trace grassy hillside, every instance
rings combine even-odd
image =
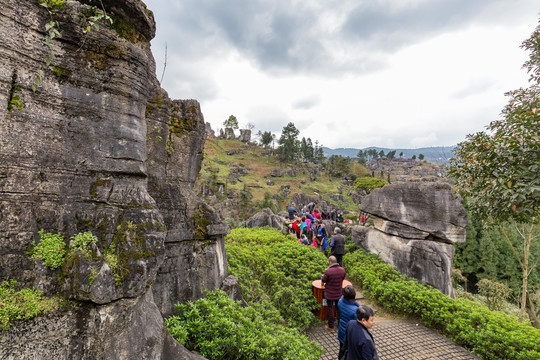
[[[324,200],[332,207],[337,206],[342,210],[357,211],[360,197],[355,191],[351,181],[347,182],[343,179],[329,176],[322,166],[302,163],[281,163],[271,149],[263,148],[253,144],[246,144],[236,140],[212,138],[206,141],[204,159],[197,183],[196,190],[201,196],[206,197],[213,206],[221,210],[225,217],[243,217],[254,213],[264,206],[265,194],[268,201],[275,203],[274,212],[286,209],[294,193],[303,194],[310,200]],[[436,180],[440,167],[432,163],[410,160],[405,164],[395,160],[391,163],[381,163],[380,159],[378,163],[368,164],[366,173],[387,180],[390,173],[390,181],[431,181]],[[274,173],[283,173],[283,176],[270,176]],[[240,216],[240,208],[244,208],[244,216]]]

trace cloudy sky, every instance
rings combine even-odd
[[[527,73],[521,67],[529,55],[519,47],[538,24],[540,8],[537,0],[212,0],[144,0],[156,17],[157,33],[151,44],[157,67],[157,78],[161,79],[167,46],[167,64],[161,86],[175,99],[198,99],[206,120],[216,131],[231,114],[237,117],[240,125],[254,124],[254,131],[271,131],[279,135],[286,123],[293,122],[303,135],[328,147],[362,147],[413,148],[456,144],[470,133],[480,131],[491,121],[497,119],[506,101],[505,92],[527,85]]]

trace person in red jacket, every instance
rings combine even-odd
[[[342,295],[342,284],[346,274],[345,269],[338,264],[335,256],[330,256],[328,260],[330,266],[326,269],[321,281],[325,288],[325,298],[327,301],[328,321],[328,325],[325,325],[325,329],[332,332],[334,331],[334,309]]]

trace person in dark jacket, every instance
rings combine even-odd
[[[334,331],[334,309],[342,295],[342,286],[346,273],[345,269],[338,264],[335,256],[330,256],[328,260],[330,266],[326,269],[321,281],[325,288],[325,298],[327,301],[328,321],[328,325],[325,325],[325,329],[332,332]]]
[[[344,347],[347,352],[346,360],[379,360],[372,334],[368,330],[374,325],[374,311],[368,305],[360,305],[356,312],[357,316],[357,320],[350,320],[346,328]]]
[[[288,212],[289,218],[291,221],[295,219],[295,215],[297,214],[297,210],[294,202],[293,201],[288,209]]]
[[[356,320],[357,318],[356,312],[360,304],[355,301],[356,297],[356,291],[352,285],[347,285],[343,290],[343,295],[339,301],[338,304],[339,324],[338,329],[338,338],[340,345],[338,359],[341,359],[345,351],[344,343],[345,339],[346,328],[350,320]]]
[[[331,250],[332,248],[331,253],[335,256],[340,266],[343,266],[342,262],[342,258],[345,252],[345,240],[344,236],[340,234],[341,231],[339,227],[335,227],[334,231],[334,235],[331,240],[330,244]]]

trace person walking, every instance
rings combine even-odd
[[[330,244],[331,250],[331,254],[335,256],[340,266],[343,266],[342,261],[343,256],[345,252],[345,240],[344,236],[340,234],[341,230],[339,227],[335,227],[334,230],[334,234],[331,239]]]
[[[325,288],[325,293],[324,295],[327,303],[328,325],[325,325],[325,329],[328,331],[334,332],[334,309],[342,295],[342,285],[347,271],[338,264],[335,256],[330,256],[328,259],[329,263],[329,267],[326,269],[321,281],[322,284]]]
[[[369,331],[372,327],[375,321],[373,309],[366,305],[360,305],[356,310],[357,319],[349,321],[346,328],[345,339],[344,345],[346,354],[339,360],[379,360],[372,334]]]
[[[338,359],[342,358],[345,352],[345,345],[344,347],[346,328],[349,321],[358,319],[356,313],[357,309],[360,305],[356,300],[356,291],[352,285],[347,285],[343,290],[343,295],[338,302],[339,325],[338,328],[338,338],[340,345]]]

